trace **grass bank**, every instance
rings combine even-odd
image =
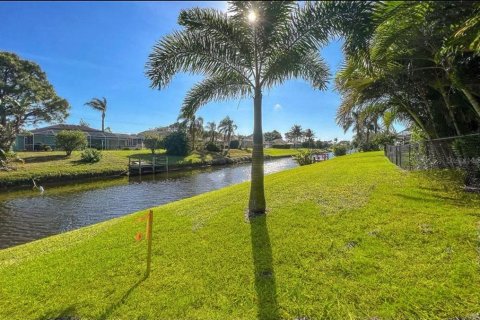
[[[129,156],[148,158],[151,154],[149,150],[108,150],[102,152],[103,156],[99,163],[89,164],[81,162],[80,157],[80,151],[74,151],[71,157],[66,157],[64,152],[57,151],[51,152],[19,152],[18,154],[25,162],[24,164],[18,163],[14,163],[18,170],[8,171],[0,171],[0,187],[20,185],[32,185],[31,179],[34,178],[42,182],[51,181],[71,180],[75,179],[93,177],[118,175],[127,170],[128,160]],[[174,168],[180,168],[208,164],[214,161],[220,161],[225,158],[219,153],[212,153],[208,152],[204,153],[195,152],[187,157],[173,156],[169,156],[169,164]],[[269,157],[282,157],[295,154],[298,150],[265,149],[265,155]],[[233,159],[249,157],[252,153],[242,150],[236,150],[232,149],[229,156]],[[165,152],[161,150],[157,152],[161,154]]]
[[[462,192],[454,174],[443,172],[432,173],[404,172],[395,167],[379,152],[347,156],[270,175],[265,179],[269,214],[246,223],[243,217],[249,190],[248,182],[155,208],[152,273],[149,278],[143,279],[147,243],[134,241],[134,234],[145,226],[137,220],[144,212],[134,214],[28,244],[0,251],[0,319],[42,319],[75,317],[82,319],[304,319],[441,319],[468,316],[479,312],[480,296],[479,249],[480,196]]]

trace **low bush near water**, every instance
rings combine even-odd
[[[91,148],[87,148],[89,149],[85,149],[81,154],[81,158],[82,162],[91,163],[95,163],[100,161],[102,157],[102,155],[101,151]]]
[[[293,157],[300,166],[311,164],[313,163],[313,161],[312,152],[307,150],[299,150],[299,152],[295,155]]]
[[[337,145],[333,147],[333,152],[336,157],[346,155],[347,151],[347,147],[343,145]]]

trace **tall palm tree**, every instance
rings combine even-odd
[[[106,131],[105,130],[104,125],[105,120],[105,116],[107,109],[107,101],[105,97],[101,98],[103,99],[96,98],[92,98],[89,102],[85,103],[85,105],[89,106],[94,109],[101,112],[102,114],[102,132]]]
[[[315,135],[313,131],[311,129],[307,128],[304,132],[305,133],[303,133],[308,142],[309,147],[311,147],[313,142],[313,137],[314,139]]]
[[[232,119],[230,119],[228,115],[227,117],[220,121],[218,128],[220,133],[223,133],[224,137],[224,144],[226,141],[227,147],[228,145],[227,153],[229,152],[230,148],[231,137],[233,136],[234,132],[237,128],[237,126]]]
[[[290,131],[289,130],[289,135],[293,140],[294,144],[294,148],[298,143],[303,134],[302,127],[299,125],[293,125]]]
[[[207,122],[206,128],[205,128],[208,133],[208,134],[210,138],[209,142],[213,143],[215,142],[217,126],[215,122]]]
[[[194,115],[191,116],[183,119],[183,122],[187,129],[188,133],[189,133],[192,145],[192,150],[196,150],[195,149],[196,142],[199,136],[200,138],[203,132],[203,123],[204,121],[202,117],[198,117],[198,118]]]
[[[171,33],[156,43],[146,65],[146,74],[151,81],[151,86],[163,90],[177,72],[190,72],[204,75],[205,79],[194,86],[185,98],[181,111],[184,116],[193,115],[203,105],[211,101],[244,98],[253,98],[253,116],[254,128],[249,211],[250,215],[264,214],[266,207],[264,188],[264,160],[262,122],[262,96],[264,91],[281,84],[292,78],[304,78],[316,89],[325,89],[328,76],[328,68],[319,54],[319,49],[327,43],[333,23],[329,19],[334,11],[348,12],[337,8],[339,4],[327,1],[300,4],[292,1],[231,1],[229,5],[229,14],[214,9],[196,8],[180,11],[179,22],[185,29]]]

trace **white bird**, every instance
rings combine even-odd
[[[33,185],[33,189],[37,189],[39,190],[41,194],[43,194],[45,190],[43,187],[44,186],[37,186],[37,185],[34,179],[32,179]]]

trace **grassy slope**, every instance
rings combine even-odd
[[[108,175],[117,174],[127,169],[128,160],[128,156],[144,157],[147,158],[150,154],[150,150],[120,150],[118,151],[103,151],[103,157],[100,162],[93,164],[87,164],[80,162],[80,152],[75,151],[70,158],[65,157],[65,152],[18,152],[19,157],[25,160],[25,164],[16,163],[17,170],[8,172],[4,171],[0,171],[0,185],[18,184],[18,183],[26,180],[28,184],[33,177],[43,179],[48,178],[84,176],[95,176],[99,174]],[[219,154],[207,153],[202,157],[199,153],[194,153],[186,157],[169,156],[169,161],[170,165],[189,165],[206,161],[221,157]],[[297,150],[284,150],[266,149],[266,154],[273,157],[284,156],[294,154]],[[249,156],[251,153],[241,150],[235,150],[231,149],[230,154],[231,158]]]
[[[266,180],[269,215],[245,224],[243,213],[246,205],[249,185],[245,183],[155,208],[152,275],[142,282],[146,242],[134,242],[134,233],[143,229],[143,224],[137,221],[139,213],[17,247],[0,251],[0,318],[19,319],[64,317],[75,315],[82,318],[147,319],[188,319],[319,318],[399,318],[447,318],[480,312],[479,234],[480,196],[464,193],[444,174],[409,173],[398,170],[378,152],[352,155],[271,175]]]

